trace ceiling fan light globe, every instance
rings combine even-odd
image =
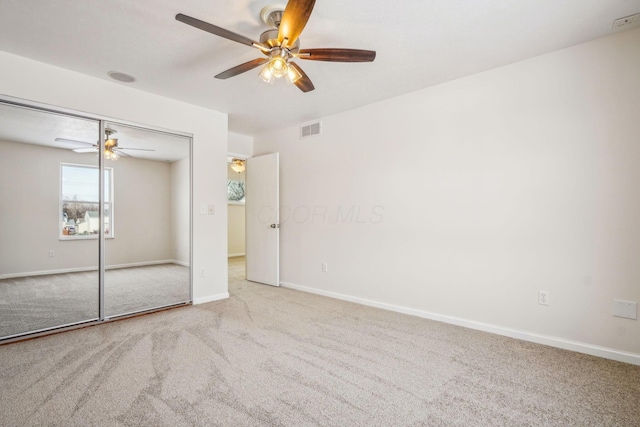
[[[245,166],[244,165],[232,164],[231,167],[231,169],[235,171],[236,173],[240,173],[244,172],[245,168]]]
[[[234,158],[230,164],[230,168],[234,171],[238,173],[241,173],[245,171],[245,161],[241,159],[238,159]]]
[[[104,157],[107,161],[108,160],[114,161],[118,159],[118,157],[117,153],[108,148],[105,148],[104,153]]]
[[[287,73],[289,68],[286,62],[286,60],[281,57],[275,57],[269,62],[268,67],[270,72],[274,77],[279,78],[284,77]]]
[[[261,79],[265,82],[269,84],[273,84],[275,80],[275,78],[271,72],[269,68],[269,64],[267,64],[261,71],[259,75]]]
[[[299,80],[301,77],[302,79],[302,74],[296,68],[292,66],[288,66],[288,69],[286,77],[288,83],[293,84]]]

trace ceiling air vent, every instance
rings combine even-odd
[[[320,122],[317,122],[309,124],[305,125],[301,125],[300,131],[301,129],[300,138],[303,139],[315,136],[320,135],[321,131],[321,129]]]

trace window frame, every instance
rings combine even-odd
[[[63,199],[63,171],[64,167],[70,167],[92,169],[100,170],[99,166],[95,165],[80,164],[61,162],[60,164],[58,208],[58,234],[59,240],[67,241],[99,239],[99,234],[79,235],[64,235],[62,225],[64,217],[63,212],[65,202],[73,202],[91,204],[97,204],[99,210],[99,201],[71,200]],[[105,238],[111,239],[115,238],[114,223],[114,209],[113,194],[114,180],[113,176],[114,171],[112,167],[105,167],[104,172],[108,174],[109,201],[104,201],[105,212],[109,212],[107,216],[109,227],[109,234],[105,234]],[[105,225],[101,224],[101,230]],[[105,176],[105,183],[107,179]]]

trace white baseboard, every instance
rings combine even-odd
[[[74,268],[51,270],[38,271],[19,273],[13,273],[0,275],[0,279],[10,279],[15,278],[36,276],[47,275],[60,274],[81,272],[92,271],[97,271],[97,267],[85,267],[83,268]]]
[[[151,261],[131,263],[114,265],[110,265],[106,266],[106,270],[126,268],[135,267],[139,267],[156,265],[165,264],[178,264],[177,260],[163,260]]]
[[[243,253],[235,253],[233,254],[228,254],[228,258],[235,257],[244,256],[247,254]]]
[[[59,274],[82,272],[93,271],[97,271],[97,267],[81,267],[77,268],[73,268],[39,271],[15,273],[6,274],[0,275],[0,279],[5,279],[36,276]],[[106,266],[106,270],[119,269],[123,268],[138,267],[165,264],[177,264],[185,266],[189,266],[190,264],[175,260],[160,260],[156,261],[150,261],[113,265]]]
[[[542,335],[469,320],[391,304],[361,298],[299,285],[281,281],[281,286],[288,288],[374,307],[455,325],[536,343],[604,358],[640,366],[640,354],[631,353],[551,336]]]
[[[194,306],[195,305],[202,304],[206,303],[225,299],[229,298],[229,294],[230,293],[226,292],[225,293],[217,294],[199,298],[195,298],[193,301]]]

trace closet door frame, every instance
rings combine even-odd
[[[176,307],[192,305],[193,301],[193,134],[154,126],[144,125],[138,123],[85,112],[81,112],[71,109],[13,97],[0,94],[0,103],[7,105],[41,111],[45,113],[58,114],[79,118],[98,121],[101,138],[105,135],[106,122],[115,123],[160,133],[181,137],[188,139],[189,149],[188,159],[189,163],[189,175],[188,179],[189,187],[189,242],[188,246],[189,254],[189,297],[188,301],[125,314],[119,316],[105,317],[105,248],[106,238],[103,232],[99,233],[98,244],[98,271],[99,281],[98,310],[99,318],[27,332],[4,339],[0,337],[0,345],[37,337],[117,320]],[[99,198],[100,224],[104,224],[105,195],[104,190],[104,172],[105,164],[104,151],[99,148]]]

